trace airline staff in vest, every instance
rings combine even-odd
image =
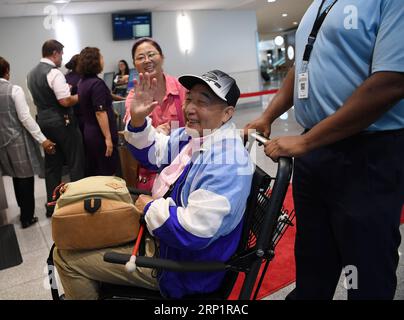
[[[296,283],[295,298],[300,299],[332,299],[342,271],[347,276],[345,285],[348,290],[348,299],[394,299],[397,282],[396,271],[399,260],[398,250],[400,243],[400,215],[404,200],[404,46],[402,39],[404,25],[404,8],[402,0],[315,0],[304,15],[296,34],[296,62],[286,78],[282,88],[261,117],[246,127],[256,128],[269,136],[271,123],[294,105],[296,117],[299,124],[306,129],[302,135],[296,136],[273,137],[265,146],[265,153],[274,160],[282,156],[295,156],[293,191],[297,220],[297,230],[295,246],[296,270]]]
[[[14,190],[17,203],[20,209],[20,219],[22,228],[26,228],[36,223],[39,219],[35,216],[34,175],[43,175],[43,166],[41,166],[41,155],[38,146],[40,143],[46,153],[54,153],[54,143],[43,135],[38,125],[32,117],[22,88],[9,82],[10,78],[10,64],[2,57],[0,57],[0,174],[12,177]]]
[[[78,95],[72,96],[64,75],[58,68],[61,66],[64,46],[59,42],[55,40],[47,40],[42,47],[42,58],[39,63],[28,75],[28,87],[30,91],[37,109],[37,121],[44,135],[55,143],[55,154],[45,154],[45,177],[48,203],[52,201],[52,195],[54,188],[58,186],[61,182],[63,165],[66,163],[69,169],[70,177],[71,181],[75,181],[84,177],[84,150],[81,133],[74,115],[72,106],[78,104]],[[48,206],[46,216],[51,218],[54,207]]]

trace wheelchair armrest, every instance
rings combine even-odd
[[[139,267],[152,268],[158,268],[171,271],[186,272],[207,272],[224,271],[229,267],[223,262],[215,261],[197,262],[181,261],[176,261],[165,259],[155,258],[140,256],[136,258],[136,263]]]
[[[157,268],[165,270],[180,272],[211,272],[224,271],[230,268],[230,266],[223,262],[215,261],[203,262],[176,261],[165,259],[156,258],[141,256],[136,256],[136,266],[140,267],[149,268]],[[107,252],[104,256],[104,261],[106,262],[118,264],[126,264],[129,260],[131,256],[128,254],[122,254],[111,252]]]
[[[126,254],[122,254],[114,252],[108,252],[104,254],[103,260],[106,262],[116,264],[120,264],[125,265],[129,260],[131,256],[132,255]]]
[[[127,186],[129,187],[127,187],[131,195],[141,195],[139,194],[150,195],[151,197],[152,193],[150,191],[146,190],[139,189],[131,187]]]

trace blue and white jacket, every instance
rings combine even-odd
[[[175,182],[169,197],[154,200],[145,207],[145,219],[149,232],[160,240],[160,257],[180,261],[226,261],[234,254],[240,240],[246,203],[250,190],[254,168],[251,160],[234,125],[228,122],[205,139],[199,151],[194,154],[192,160],[184,169],[179,179]],[[174,159],[191,138],[183,128],[177,129],[168,136],[158,133],[152,126],[148,117],[141,128],[133,128],[128,124],[124,134],[129,148],[134,157],[149,169],[160,171]],[[162,271],[158,276],[160,291],[165,297],[178,298],[191,294],[212,292],[219,287],[224,277],[225,272],[185,273]]]

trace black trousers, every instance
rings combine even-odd
[[[332,299],[343,267],[348,277],[348,299],[393,299],[397,285],[396,272],[399,259],[398,250],[401,239],[399,228],[401,211],[404,201],[404,131],[384,133],[359,135],[313,151],[295,161],[293,189],[297,221],[297,230],[295,246],[296,269],[296,299]]]
[[[13,178],[13,184],[16,200],[21,212],[20,219],[21,222],[26,222],[31,221],[34,215],[35,209],[34,186],[34,177],[29,177],[27,178]]]
[[[76,121],[72,121],[72,123],[67,126],[56,123],[39,122],[40,128],[46,137],[56,143],[56,153],[52,155],[45,154],[45,177],[47,196],[47,201],[51,202],[54,189],[61,183],[63,166],[66,162],[69,169],[70,179],[71,181],[75,181],[84,178],[84,166],[85,162],[84,157],[84,150],[82,137]],[[53,208],[49,210],[53,212]]]

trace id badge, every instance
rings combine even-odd
[[[306,99],[308,98],[309,86],[309,78],[307,70],[306,72],[298,73],[298,98],[301,99]]]

